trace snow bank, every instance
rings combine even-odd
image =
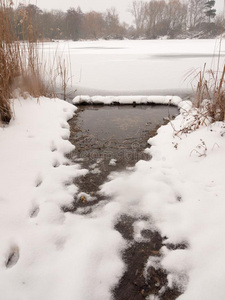
[[[150,216],[154,223],[159,229],[162,235],[167,238],[165,243],[183,243],[187,245],[187,249],[167,250],[166,246],[162,250],[161,264],[169,273],[168,279],[171,286],[175,284],[186,292],[177,299],[182,300],[209,300],[214,299],[223,300],[225,293],[224,281],[225,277],[225,220],[224,216],[225,206],[225,188],[224,184],[225,172],[225,123],[219,122],[206,126],[202,126],[187,134],[186,125],[190,128],[190,115],[196,114],[196,110],[192,110],[189,102],[182,104],[181,114],[167,125],[160,128],[157,135],[149,140],[152,148],[145,150],[153,156],[150,161],[139,161],[133,171],[111,174],[108,182],[102,186],[101,192],[106,195],[111,196],[123,212],[129,211],[130,214],[146,215]]]
[[[81,95],[75,97],[72,102],[75,104],[81,104],[85,103],[90,104],[104,104],[108,105],[115,104],[166,104],[177,105],[182,101],[180,97],[176,96],[95,96]]]
[[[78,164],[72,164],[64,155],[74,149],[68,140],[70,132],[67,120],[73,116],[75,107],[67,102],[55,99],[40,98],[38,99],[16,100],[13,105],[15,116],[9,126],[0,128],[0,171],[1,179],[0,202],[0,281],[1,299],[14,300],[30,299],[35,300],[43,299],[54,300],[69,299],[90,300],[105,300],[111,298],[111,289],[117,282],[124,266],[120,258],[120,251],[124,245],[122,238],[113,228],[113,222],[114,216],[117,212],[116,208],[99,207],[95,214],[88,217],[70,213],[64,213],[62,208],[71,205],[74,200],[74,196],[78,193],[78,189],[73,183],[73,178],[86,174],[87,170],[82,170]]]

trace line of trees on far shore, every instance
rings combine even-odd
[[[224,31],[224,21],[222,15],[216,14],[216,10],[214,9],[215,1],[197,0],[152,0],[148,1],[133,1],[129,9],[133,19],[133,26],[120,21],[119,14],[115,7],[107,9],[104,13],[93,11],[83,13],[80,7],[70,8],[65,12],[60,10],[44,11],[35,5],[31,4],[27,5],[21,3],[15,8],[10,4],[6,11],[10,16],[11,25],[16,33],[15,39],[20,40],[24,40],[29,39],[29,31],[35,32],[35,40],[42,40],[67,39],[77,40],[86,39],[122,39],[126,38],[131,39],[154,39],[166,36],[170,38],[204,37],[204,38],[217,36]]]

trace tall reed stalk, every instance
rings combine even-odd
[[[219,53],[217,68],[217,70],[206,70],[206,63],[203,69],[196,75],[197,81],[197,86],[195,96],[196,104],[197,108],[201,106],[203,102],[206,106],[205,107],[207,110],[207,116],[211,117],[212,121],[225,121],[225,66],[224,62],[221,68],[220,65],[221,61],[221,57]],[[210,101],[205,101],[203,101],[206,99]]]
[[[28,11],[23,11],[19,23],[13,16],[13,5],[12,1],[6,0],[0,0],[0,120],[8,124],[12,116],[12,112],[10,106],[10,99],[13,97],[13,93],[15,89],[19,90],[22,95],[24,91],[27,92],[32,96],[37,97],[54,93],[49,91],[49,84],[48,86],[48,90],[42,79],[43,71],[43,65],[40,59],[40,52],[38,51],[37,36],[37,30],[31,16]],[[23,40],[18,40],[18,26],[22,31]]]
[[[197,87],[195,95],[197,107],[200,107],[205,99],[209,100],[206,106],[207,111],[207,115],[211,117],[212,121],[225,121],[225,63],[221,56],[221,52],[223,39],[224,26],[225,22],[225,0],[224,0],[223,23],[222,21],[221,33],[219,43],[219,47],[218,51],[219,53],[218,58],[216,64],[216,70],[206,70],[206,63],[203,69],[197,75]]]
[[[0,108],[1,120],[8,123],[11,118],[11,112],[10,105],[9,101],[11,93],[11,86],[15,77],[17,77],[20,73],[20,54],[19,47],[18,43],[13,43],[13,34],[11,30],[11,27],[9,15],[10,8],[4,0],[0,0]]]

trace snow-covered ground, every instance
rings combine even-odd
[[[157,135],[149,140],[151,148],[147,150],[153,157],[150,161],[139,161],[134,168],[120,173],[112,173],[108,182],[102,185],[101,192],[111,197],[111,201],[98,204],[90,215],[71,214],[63,211],[63,207],[72,205],[74,198],[85,196],[89,202],[88,195],[83,195],[73,183],[74,178],[86,174],[87,170],[82,170],[78,164],[73,164],[64,156],[74,148],[68,140],[70,132],[67,120],[72,117],[75,107],[68,103],[55,99],[39,98],[41,99],[16,99],[12,105],[16,116],[7,127],[0,127],[0,174],[1,178],[0,203],[0,299],[9,300],[72,300],[112,300],[111,291],[122,275],[125,268],[120,252],[127,246],[122,237],[113,227],[119,215],[128,212],[132,215],[148,215],[154,224],[167,239],[165,243],[179,243],[187,245],[187,249],[169,250],[165,247],[161,250],[161,258],[157,261],[149,260],[148,265],[163,266],[169,273],[168,279],[171,285],[176,284],[185,292],[178,299],[183,300],[224,300],[225,296],[225,232],[224,203],[225,195],[224,179],[225,175],[225,124],[221,122],[211,124],[207,122],[194,131],[187,130],[198,112],[192,108],[191,103],[176,101],[182,113],[167,125],[160,128]],[[211,56],[214,51],[216,41],[113,41],[69,43],[72,71],[80,92],[91,95],[94,90],[104,91],[109,95],[113,90],[121,96],[123,90],[128,94],[138,94],[142,91],[148,94],[152,91],[182,91],[187,87],[183,80],[184,73],[206,61],[211,62]],[[147,222],[135,223],[136,240],[140,238],[140,229],[151,227]],[[45,44],[46,51],[55,51],[55,44]],[[66,47],[63,43],[58,43],[59,51]]]
[[[225,202],[224,170],[225,162],[225,124],[221,122],[203,126],[196,130],[188,133],[184,128],[189,128],[195,118],[189,117],[198,113],[194,110],[188,111],[191,107],[191,103],[185,103],[180,115],[173,121],[159,129],[157,136],[149,140],[151,147],[148,151],[152,156],[151,161],[139,161],[132,172],[112,174],[109,181],[102,186],[102,192],[112,197],[115,205],[123,212],[129,211],[130,214],[147,214],[152,218],[153,222],[160,230],[162,236],[167,237],[165,243],[184,244],[188,247],[183,250],[179,249],[170,251],[165,247],[160,251],[162,256],[158,263],[158,267],[163,266],[169,273],[169,282],[171,286],[178,285],[185,293],[177,299],[188,300],[201,300],[224,299],[225,293],[224,281],[225,277],[225,255],[224,251],[225,243],[225,220],[224,216]]]
[[[132,41],[128,40],[120,41],[103,41],[56,42],[44,44],[40,46],[41,50],[45,55],[48,61],[52,56],[55,60],[58,55],[63,63],[64,58],[67,66],[68,76],[68,90],[73,96],[76,89],[76,95],[149,95],[185,95],[192,92],[193,78],[193,72],[197,72],[202,69],[206,62],[208,69],[217,67],[217,56],[219,52],[219,40],[154,40]],[[225,56],[225,44],[223,41],[221,54]],[[225,58],[222,55],[221,64]],[[57,49],[57,56],[54,55]]]
[[[61,100],[41,98],[37,103],[37,99],[16,100],[14,104],[15,119],[11,121],[9,126],[0,128],[0,172],[1,180],[0,203],[0,299],[9,300],[36,300],[68,300],[72,299],[87,300],[103,300],[110,299],[110,290],[117,282],[124,268],[119,254],[125,243],[119,233],[113,229],[113,218],[116,212],[108,206],[96,209],[95,214],[90,217],[63,212],[62,207],[71,205],[78,190],[73,183],[73,178],[84,175],[88,171],[80,169],[79,165],[71,165],[64,155],[74,148],[67,139],[70,133],[67,120],[72,117],[75,107]]]
[[[154,157],[149,161],[139,161],[132,170],[111,174],[110,181],[101,186],[101,192],[111,197],[111,201],[98,205],[92,214],[88,216],[62,212],[62,206],[70,206],[78,192],[77,188],[72,182],[73,178],[84,175],[87,171],[80,169],[78,164],[71,164],[64,155],[74,148],[68,140],[69,130],[67,121],[73,114],[75,107],[61,100],[41,98],[38,102],[34,99],[16,100],[14,104],[15,118],[8,126],[0,129],[0,158],[1,172],[0,225],[1,236],[0,249],[0,279],[1,298],[5,300],[42,299],[112,300],[111,289],[118,281],[124,270],[124,265],[121,259],[121,252],[126,243],[114,228],[114,224],[118,216],[129,211],[131,215],[149,215],[163,236],[168,238],[167,243],[185,243],[188,249],[169,251],[164,246],[160,260],[147,263],[162,265],[169,273],[169,281],[171,285],[176,284],[183,288],[184,294],[178,299],[199,300],[224,300],[225,256],[224,251],[225,243],[225,232],[224,203],[225,195],[224,178],[225,124],[221,122],[203,126],[192,132],[181,130],[196,118],[189,117],[197,113],[194,109],[187,113],[191,106],[190,102],[180,103],[181,114],[167,125],[160,128],[156,137],[148,140],[152,146],[148,151]],[[143,228],[149,228],[149,223],[134,225]]]

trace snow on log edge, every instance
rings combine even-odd
[[[79,95],[74,98],[72,102],[74,103],[72,104],[103,104],[107,105],[116,104],[163,104],[169,105],[169,104],[173,105],[178,106],[179,104],[182,100],[179,96],[97,96]]]

